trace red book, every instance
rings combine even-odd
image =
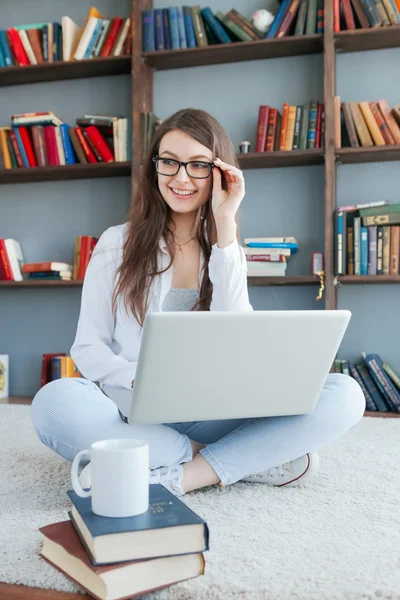
[[[71,270],[71,264],[57,261],[41,261],[43,262],[29,263],[25,263],[21,269],[22,273],[30,273],[46,271],[52,271]]]
[[[264,152],[265,148],[267,136],[268,118],[269,114],[269,106],[265,105],[260,105],[259,108],[257,130],[256,137],[255,152]]]
[[[370,102],[370,107],[378,126],[387,145],[395,145],[396,142],[385,120],[377,102]]]
[[[100,55],[101,57],[105,57],[110,56],[113,47],[123,22],[123,19],[120,17],[114,17],[112,21],[110,28],[105,41],[101,50]]]
[[[279,150],[282,151],[284,150],[285,146],[286,131],[287,125],[289,108],[289,104],[287,103],[283,103],[282,113],[281,128],[280,137]]]
[[[19,126],[19,131],[22,143],[24,147],[27,157],[29,167],[36,167],[37,163],[36,159],[33,145],[28,127]]]
[[[286,262],[286,256],[282,255],[260,254],[256,254],[254,255],[246,255],[246,259],[247,261],[258,262]]]
[[[277,33],[275,37],[280,38],[286,36],[297,13],[301,2],[301,0],[292,0],[292,1],[287,11],[281,24],[278,29]]]
[[[334,32],[340,32],[340,0],[333,0],[334,20]]]
[[[89,261],[89,257],[91,248],[91,236],[82,236],[81,243],[79,262],[77,277],[78,280],[83,280],[85,276],[86,269]]]
[[[90,124],[85,130],[93,145],[97,151],[100,155],[104,162],[114,162],[115,159],[112,151],[108,145],[105,139],[96,126]]]
[[[278,114],[278,110],[274,108],[270,108],[269,113],[267,131],[267,136],[265,150],[266,152],[270,152],[274,150],[274,144],[275,136],[277,121]]]
[[[8,281],[13,281],[14,279],[12,273],[11,266],[5,245],[4,240],[0,238],[0,261],[2,266],[2,270],[3,280]]]
[[[317,108],[316,132],[316,137],[315,148],[321,148],[321,144],[322,124],[322,119],[323,107],[322,103],[318,103]]]
[[[97,163],[96,157],[95,156],[92,150],[86,140],[84,136],[80,127],[75,127],[74,130],[82,147],[82,148],[89,163]]]
[[[344,17],[347,29],[348,30],[352,30],[356,29],[354,18],[350,2],[350,0],[340,0],[342,1]]]
[[[16,60],[19,65],[24,66],[31,65],[27,55],[20,38],[18,32],[15,28],[11,28],[7,30],[7,31],[14,53]]]
[[[50,125],[44,127],[44,137],[45,143],[48,162],[48,166],[55,166],[60,165],[60,162],[58,152],[56,139],[54,126]]]

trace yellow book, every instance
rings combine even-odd
[[[374,142],[378,146],[382,146],[386,145],[385,141],[376,121],[368,102],[360,102],[359,105],[363,116],[366,122]]]
[[[362,146],[365,147],[370,147],[374,145],[374,143],[372,139],[360,108],[358,103],[354,102],[349,102],[349,104],[355,127]]]
[[[60,374],[61,378],[63,378],[67,377],[66,370],[66,356],[61,356],[60,359]]]
[[[71,356],[67,356],[65,361],[66,365],[66,377],[70,378],[77,377],[81,377],[81,375],[74,362]]]
[[[72,277],[74,280],[77,279],[78,272],[79,266],[80,254],[81,242],[82,236],[77,236],[76,238],[74,254],[73,272]]]
[[[82,36],[84,32],[90,18],[93,17],[102,19],[106,18],[94,7],[90,7],[85,21],[80,31],[80,33],[77,37],[71,51],[70,58],[71,59],[72,59],[76,51]]]
[[[7,141],[7,131],[11,131],[9,127],[0,128],[0,151],[2,159],[3,167],[5,169],[12,169],[12,162],[10,153]]]
[[[287,151],[291,151],[293,148],[293,142],[295,126],[296,114],[297,107],[290,105],[288,112],[288,118],[286,132],[284,150]]]

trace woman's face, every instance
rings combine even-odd
[[[202,179],[195,178],[188,175],[183,164],[175,175],[162,175],[158,172],[158,183],[159,189],[165,201],[174,212],[183,214],[196,211],[209,199],[212,182],[212,171],[209,177]],[[173,164],[167,160],[172,159],[185,162],[192,161],[198,161],[193,167],[194,173],[204,175],[204,167],[201,171],[201,162],[213,162],[212,151],[181,130],[174,130],[167,133],[162,137],[159,148],[158,156],[165,160],[159,162],[159,170],[168,171],[173,170]]]

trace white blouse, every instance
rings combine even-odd
[[[102,234],[96,245],[87,269],[83,285],[80,312],[75,340],[70,351],[71,356],[83,376],[89,380],[98,382],[103,390],[105,386],[131,388],[131,383],[135,376],[142,332],[142,328],[130,311],[125,312],[121,295],[117,299],[115,315],[112,311],[111,300],[116,281],[115,273],[122,260],[122,252],[128,224],[110,227]],[[209,264],[209,276],[213,286],[212,300],[210,310],[215,311],[249,311],[253,310],[248,298],[247,279],[247,262],[242,248],[236,240],[222,250],[215,244],[212,248]],[[166,272],[156,277],[149,300],[148,312],[161,312],[164,299],[171,288],[173,265]],[[162,238],[159,243],[160,250],[159,267],[166,268],[170,260],[165,242]],[[199,287],[201,269],[204,261],[202,256],[200,260]]]

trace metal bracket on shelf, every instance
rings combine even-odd
[[[337,274],[333,281],[333,285],[336,287],[341,287],[342,285],[342,283],[338,280],[338,276]]]
[[[320,280],[320,286],[319,290],[318,295],[316,298],[317,302],[318,301],[322,299],[323,291],[325,288],[325,273],[323,270],[316,273]]]

